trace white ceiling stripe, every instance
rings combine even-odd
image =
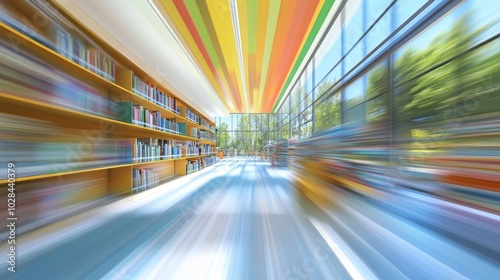
[[[235,34],[238,57],[240,69],[242,80],[242,85],[244,96],[244,100],[245,110],[247,114],[249,111],[248,102],[249,102],[248,98],[246,78],[244,68],[244,64],[242,48],[239,22],[237,5],[236,0],[230,0],[230,5],[232,18],[233,28]]]

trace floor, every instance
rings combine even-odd
[[[255,158],[239,158],[220,161],[214,166],[189,175],[156,188],[80,214],[70,219],[59,222],[49,227],[18,238],[18,261],[15,273],[8,272],[4,263],[1,268],[0,279],[239,279],[475,279],[487,279],[500,274],[500,261],[496,252],[487,252],[461,245],[458,241],[448,238],[405,216],[399,216],[395,211],[348,191],[332,188],[330,196],[337,198],[334,206],[325,207],[321,202],[304,197],[294,185],[292,172],[288,168],[273,167],[268,163]]]

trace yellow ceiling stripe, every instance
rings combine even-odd
[[[245,67],[248,73],[247,75],[249,98],[252,104],[253,111],[256,106],[256,101],[253,89],[255,85],[256,81],[256,58],[257,38],[258,36],[257,31],[259,19],[258,9],[259,7],[259,1],[248,1],[247,9],[248,19],[248,57],[248,62]]]
[[[244,98],[243,98],[237,94],[242,92],[241,88],[238,84],[238,79],[239,75],[234,75],[235,65],[238,65],[234,36],[232,25],[232,19],[231,10],[229,6],[229,2],[217,1],[199,1],[197,4],[211,40],[214,45],[218,57],[220,61],[220,69],[216,69],[224,74],[220,77],[227,86],[227,90],[233,95],[235,102],[234,106],[236,112],[243,110],[243,106]]]
[[[241,47],[243,63],[243,67],[239,69],[244,71],[242,73],[247,79],[241,79],[247,82],[243,85],[248,95],[250,81],[248,80],[249,75],[247,66],[248,64],[248,58],[249,48],[248,50],[249,39],[248,35],[249,21],[247,10],[247,6],[249,1],[245,0],[241,1],[237,1],[237,10],[239,22],[239,28],[241,43]]]
[[[262,76],[263,71],[262,66],[263,68],[264,51],[266,39],[266,30],[268,23],[268,16],[270,8],[270,0],[263,0],[259,2],[258,10],[257,33],[257,40],[255,60],[255,79],[252,85],[252,90],[254,94],[254,108],[255,112],[260,112],[262,107],[261,101],[263,97],[263,94],[260,90],[262,82],[259,80]]]
[[[214,88],[214,89],[226,106],[230,107],[226,96],[222,95],[222,89],[218,81],[217,77],[218,73],[211,70],[209,65],[203,56],[188,28],[179,12],[175,7],[173,0],[160,0],[163,8],[162,14],[165,11],[168,15],[167,22],[170,18],[174,24],[170,24],[175,33],[177,33],[177,37],[185,41],[185,45],[189,46],[188,51],[190,51],[195,58],[195,61],[201,69]]]

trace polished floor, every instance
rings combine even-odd
[[[17,272],[7,272],[5,264],[1,266],[0,279],[232,279],[479,279],[495,279],[500,273],[498,254],[495,250],[464,244],[457,240],[432,230],[406,215],[400,216],[395,211],[349,191],[332,188],[328,196],[336,201],[334,205],[305,197],[294,186],[292,173],[288,168],[272,167],[269,163],[253,158],[239,158],[220,161],[214,166],[150,190],[80,214],[47,227],[19,237]],[[412,201],[418,201],[419,197],[405,197]]]

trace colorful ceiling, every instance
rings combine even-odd
[[[163,8],[174,31],[188,52],[231,113],[270,113],[284,94],[286,88],[297,71],[333,4],[334,0],[159,0],[159,10]]]

